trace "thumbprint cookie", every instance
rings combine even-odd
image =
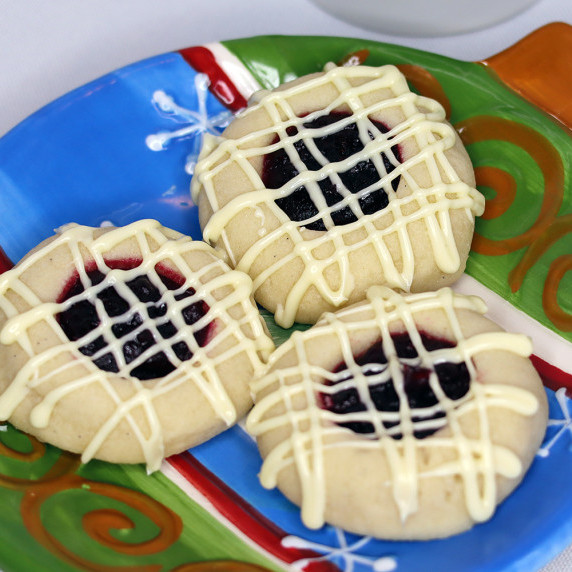
[[[276,487],[301,508],[302,521],[311,529],[329,523],[354,533],[389,539],[429,539],[454,535],[490,518],[498,505],[521,482],[544,436],[547,420],[547,400],[540,378],[529,360],[532,345],[526,336],[506,332],[483,315],[486,310],[481,299],[454,294],[449,287],[433,292],[401,295],[385,287],[371,287],[366,300],[332,313],[325,313],[316,325],[305,331],[294,333],[270,358],[268,372],[253,383],[255,405],[247,419],[246,427],[256,438],[263,460],[260,477],[263,487]]]
[[[248,382],[259,373],[273,346],[252,299],[252,283],[247,275],[229,268],[209,246],[161,226],[157,221],[144,220],[122,227],[93,228],[71,224],[59,230],[0,277],[0,418],[48,443],[82,455],[83,462],[93,458],[122,463],[146,463],[149,471],[157,470],[163,458],[203,442],[237,421],[252,405]]]
[[[457,133],[445,118],[445,111],[439,103],[410,91],[404,75],[394,66],[371,67],[365,66],[337,67],[329,63],[323,72],[299,78],[276,89],[255,94],[248,107],[235,118],[220,137],[206,138],[191,186],[205,240],[224,253],[230,265],[249,274],[253,280],[255,300],[275,315],[276,323],[287,328],[294,322],[315,323],[323,311],[332,311],[362,299],[370,285],[382,285],[405,292],[433,290],[453,283],[463,273],[473,234],[475,217],[484,211],[484,197],[476,190],[473,167]]]

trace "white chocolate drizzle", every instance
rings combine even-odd
[[[29,256],[11,270],[0,276],[0,308],[8,317],[0,332],[0,342],[5,345],[18,344],[27,357],[27,361],[0,397],[0,419],[6,420],[35,387],[40,389],[77,368],[79,362],[81,375],[46,392],[30,412],[30,423],[37,428],[47,427],[54,408],[65,396],[94,384],[99,385],[116,405],[115,410],[98,428],[82,455],[83,463],[93,458],[107,438],[122,421],[126,421],[139,442],[149,472],[157,470],[164,455],[163,431],[153,401],[161,395],[174,391],[183,384],[196,384],[216,413],[228,426],[236,421],[235,408],[219,377],[217,368],[226,360],[244,351],[257,373],[274,345],[265,332],[256,308],[250,303],[251,280],[241,272],[232,271],[216,256],[197,271],[192,271],[185,257],[195,251],[213,252],[208,245],[181,235],[176,239],[167,238],[156,220],[142,220],[127,226],[116,228],[94,239],[93,228],[69,224],[60,230],[55,240]],[[62,246],[67,247],[85,291],[61,302],[43,302],[21,278],[36,263]],[[112,334],[112,327],[137,313],[146,317],[148,304],[141,302],[125,282],[145,274],[161,294],[160,303],[166,303],[168,309],[164,317],[153,320],[143,319],[143,323],[130,333],[118,339]],[[73,304],[87,299],[98,308],[99,326],[75,342],[70,341],[59,324],[57,316]],[[109,269],[104,256],[114,247],[131,238],[136,239],[142,261],[137,267],[127,270]],[[142,382],[129,373],[159,351],[164,353],[176,369],[164,377]],[[121,348],[125,342],[136,337],[143,329],[152,330],[155,343],[127,365]],[[97,294],[110,285],[131,306],[126,313],[111,318],[103,309]],[[185,281],[174,290],[167,289],[154,266],[167,260]],[[36,351],[30,332],[39,323],[50,327],[54,341],[50,347]],[[191,304],[203,300],[209,308],[206,314],[191,326],[185,322],[181,311]],[[92,360],[108,352],[113,354],[119,369],[118,374],[100,370]],[[99,337],[103,336],[107,345],[89,358],[78,350]],[[212,323],[216,326],[205,347],[200,347],[192,334]],[[105,279],[93,286],[86,270],[86,252]],[[171,346],[183,340],[192,352],[192,358],[181,362]],[[157,329],[160,324],[170,321],[178,330],[171,338],[164,339]],[[129,398],[121,397],[115,384],[127,385],[131,391]],[[135,410],[144,411],[144,426],[140,426],[132,414]],[[11,301],[15,296],[24,302],[27,309],[20,312]],[[242,318],[238,320],[228,315],[229,308],[240,309]],[[188,296],[176,299],[182,292]]]
[[[390,487],[402,521],[417,511],[419,480],[428,477],[457,475],[463,480],[466,508],[475,521],[484,521],[492,515],[496,505],[496,476],[517,477],[523,469],[519,458],[507,448],[494,444],[490,436],[487,408],[494,405],[526,416],[533,415],[539,406],[537,398],[531,393],[518,387],[500,384],[483,384],[477,381],[477,372],[472,358],[485,350],[500,349],[525,357],[531,353],[531,342],[526,336],[504,332],[491,332],[464,338],[455,310],[461,307],[485,314],[486,308],[481,299],[455,294],[449,287],[433,292],[402,296],[384,287],[373,287],[368,292],[368,314],[364,317],[364,305],[351,306],[334,314],[325,314],[317,325],[304,332],[297,332],[271,355],[268,374],[252,383],[255,396],[264,392],[247,418],[246,430],[258,437],[273,429],[288,428],[289,436],[267,453],[260,475],[261,484],[268,488],[276,487],[281,470],[294,465],[299,478],[302,490],[301,512],[303,523],[312,528],[319,528],[324,522],[326,476],[324,472],[324,457],[328,449],[350,447],[384,455],[390,468],[387,482],[381,483]],[[415,322],[415,313],[429,310],[444,310],[453,335],[455,346],[432,351],[426,350]],[[405,392],[402,362],[430,370],[429,384],[439,402],[432,407],[411,409]],[[444,362],[465,363],[470,377],[469,392],[457,401],[446,396],[435,372],[435,363]],[[317,365],[306,356],[307,344],[313,339],[334,335],[347,370],[335,373]],[[351,338],[359,332],[372,330],[379,333],[387,364],[357,365],[352,353]],[[319,401],[319,394],[333,393],[355,387],[366,411],[338,414],[323,408]],[[377,411],[368,388],[391,379],[399,398],[399,412]],[[391,324],[402,323],[419,356],[406,359],[398,357],[390,332]],[[441,448],[455,452],[454,460],[444,461],[430,469],[421,470],[418,462],[420,451]],[[477,416],[478,437],[472,439],[463,432],[460,419],[469,412]],[[373,426],[374,432],[368,435],[358,435],[339,424],[352,421],[367,422]],[[415,437],[414,429],[438,429],[449,426],[450,434],[437,433],[422,439]],[[293,349],[296,355],[292,366],[272,369],[283,355]],[[271,410],[280,404],[285,412],[272,415]],[[445,413],[444,417],[430,419],[437,412]],[[404,435],[401,439],[390,438],[397,433]],[[398,423],[387,428],[383,422]]]
[[[285,89],[257,94],[253,105],[241,113],[242,119],[263,108],[273,122],[271,126],[235,139],[211,138],[201,154],[192,183],[193,201],[198,204],[199,193],[205,193],[214,213],[203,230],[205,240],[214,243],[221,239],[231,260],[236,260],[225,227],[238,215],[264,207],[271,210],[279,224],[266,227],[236,263],[236,267],[253,276],[255,291],[269,278],[292,261],[302,260],[304,269],[275,318],[277,323],[285,327],[291,326],[301,299],[312,284],[329,303],[338,306],[347,301],[355,286],[349,267],[351,253],[372,246],[383,270],[387,286],[409,292],[415,272],[412,247],[407,227],[416,220],[425,224],[436,265],[444,273],[456,273],[461,263],[451,226],[450,211],[460,209],[470,220],[484,211],[484,198],[479,192],[462,181],[444,153],[455,145],[456,137],[453,128],[444,122],[445,112],[439,103],[411,92],[403,75],[394,65],[377,68],[361,66],[339,67],[328,65],[324,74]],[[340,130],[350,123],[356,123],[363,147],[362,151],[341,161],[330,163],[317,148],[314,139]],[[279,189],[265,189],[260,173],[251,163],[280,148],[284,149],[299,173]],[[216,176],[226,169],[239,166],[250,182],[251,190],[237,196],[225,204],[220,204],[215,185]],[[304,221],[292,221],[274,201],[291,194],[303,185],[319,213]],[[298,118],[290,104],[290,99],[330,84],[338,95],[327,107]],[[363,160],[370,160],[378,170],[379,181],[354,194],[347,189],[339,176]],[[294,247],[255,277],[250,270],[262,251],[286,237]],[[373,214],[363,214],[358,199],[382,188],[388,196],[389,206]],[[375,114],[396,108],[405,119],[382,134],[369,117]],[[349,116],[323,128],[306,128],[303,124],[337,109],[349,109]],[[343,199],[334,206],[327,206],[317,182],[326,178],[332,179]],[[320,170],[308,171],[293,145],[301,140],[321,166]],[[358,221],[342,226],[334,226],[332,212],[346,207],[353,211]],[[413,140],[420,151],[398,162],[391,148]],[[425,166],[431,180],[429,188],[421,187],[410,171],[421,165]],[[402,176],[410,193],[399,197],[391,188],[391,182]],[[324,274],[331,267],[339,268],[340,284],[333,288]],[[364,99],[377,90],[389,90],[391,97],[366,104]],[[252,146],[259,137],[279,135],[280,140],[267,146]],[[319,220],[324,222],[327,232],[310,232],[303,226]],[[399,255],[392,255],[386,243],[391,235],[398,237]],[[394,169],[387,174],[382,158],[382,153],[392,162]],[[326,243],[333,254],[324,257],[317,254]],[[365,236],[359,239],[354,238],[356,229],[365,229]],[[286,129],[296,127],[295,135],[288,135]],[[353,79],[364,81],[360,85],[352,86]]]

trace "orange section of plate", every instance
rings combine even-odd
[[[555,22],[540,28],[505,50],[480,62],[493,70],[502,81],[526,99],[555,118],[569,129],[572,129],[572,101],[569,96],[572,86],[572,58],[568,56],[572,53],[572,26],[561,22]],[[564,53],[564,57],[556,56]]]

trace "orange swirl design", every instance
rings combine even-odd
[[[111,484],[89,481],[75,474],[70,474],[49,483],[43,483],[30,487],[25,494],[20,508],[25,526],[38,542],[69,563],[89,570],[94,569],[94,564],[70,551],[45,528],[40,515],[42,506],[47,499],[60,492],[74,490],[85,490],[87,494],[98,494],[121,502],[133,508],[153,521],[159,529],[159,533],[153,539],[135,544],[120,541],[111,535],[110,529],[130,529],[135,526],[128,517],[115,510],[107,509],[93,511],[84,515],[82,522],[84,531],[92,538],[104,547],[120,553],[139,556],[158,553],[165,550],[178,539],[182,529],[181,519],[166,507],[142,493]],[[140,570],[144,572],[161,571],[162,565],[110,566],[98,564],[96,569],[103,572],[116,572],[132,570]]]
[[[106,565],[92,562],[76,554],[50,533],[42,520],[42,508],[47,500],[60,493],[75,490],[83,491],[86,495],[95,494],[123,503],[152,521],[159,531],[152,539],[136,543],[123,541],[112,534],[113,530],[133,530],[136,525],[128,516],[115,509],[97,509],[85,513],[82,518],[82,529],[92,539],[104,548],[120,554],[136,557],[158,554],[165,551],[178,540],[182,532],[183,524],[180,517],[168,508],[144,493],[113,484],[88,480],[75,473],[81,463],[78,456],[61,450],[59,456],[48,471],[38,478],[19,478],[0,474],[0,486],[24,492],[20,507],[23,523],[27,530],[38,543],[60,559],[81,569],[102,572],[158,572],[164,569],[164,564]],[[250,563],[226,560],[180,564],[173,570],[179,572],[265,572],[266,568]],[[10,447],[0,441],[0,455],[31,464],[44,458],[47,449],[45,445],[33,437],[21,434],[29,440],[30,452],[23,452]]]
[[[54,536],[48,531],[41,518],[41,510],[46,500],[61,492],[73,490],[83,490],[86,494],[95,494],[105,496],[129,506],[152,521],[159,528],[159,533],[152,539],[137,544],[120,541],[110,533],[111,529],[132,529],[135,525],[127,516],[114,509],[102,509],[89,512],[84,515],[82,521],[83,530],[93,539],[101,545],[118,553],[141,556],[162,552],[178,540],[182,530],[182,523],[180,517],[159,502],[140,492],[112,484],[90,481],[74,473],[80,464],[79,457],[66,452],[61,452],[58,458],[47,472],[37,479],[18,478],[0,474],[0,486],[24,492],[20,508],[24,525],[37,542],[64,561],[83,569],[110,572],[130,571],[154,572],[162,569],[162,565],[138,566],[107,566],[90,562],[68,549]],[[32,463],[44,457],[47,448],[35,438],[28,436],[32,449],[30,453],[24,453],[1,443],[0,454],[21,461]]]
[[[362,49],[348,54],[340,60],[338,61],[337,66],[346,66],[361,65],[366,61],[369,56],[370,52],[368,49]]]
[[[135,527],[133,522],[123,514],[111,509],[94,511],[83,516],[83,527],[90,536],[101,544],[123,554],[142,555],[153,554],[164,550],[178,539],[182,530],[182,523],[180,517],[158,502],[143,493],[109,484],[89,481],[88,485],[90,492],[112,498],[130,506],[154,522],[160,530],[159,534],[154,538],[139,544],[124,543],[109,534],[109,530],[121,528],[126,529]],[[82,479],[78,487],[85,487],[87,482]]]
[[[572,215],[558,215],[564,196],[564,167],[559,153],[546,138],[531,128],[513,121],[496,117],[477,116],[460,123],[456,126],[465,145],[489,139],[499,139],[519,146],[529,154],[540,168],[544,178],[544,189],[540,211],[536,220],[526,231],[517,236],[501,240],[492,240],[476,233],[472,246],[473,251],[490,256],[506,254],[525,247],[524,256],[509,273],[508,282],[512,292],[519,290],[527,274],[549,248],[566,235],[572,233]],[[572,331],[572,316],[560,307],[557,295],[559,285],[566,272],[572,270],[569,255],[553,261],[550,266],[543,289],[542,302],[543,310],[550,321],[562,331]],[[513,202],[517,191],[514,179],[507,173],[491,167],[476,168],[477,184],[492,187],[496,192],[496,197],[491,201],[487,201],[484,218],[496,218],[505,213]]]
[[[486,200],[486,208],[481,218],[487,220],[497,218],[504,214],[512,204],[516,196],[517,186],[515,179],[512,175],[501,169],[490,166],[481,166],[475,168],[475,176],[479,186],[483,186],[491,188],[495,190],[495,196]]]
[[[566,272],[572,272],[572,254],[563,255],[553,261],[550,267],[548,276],[543,293],[543,307],[546,313],[557,327],[564,331],[572,331],[572,315],[562,310],[559,305],[557,298],[557,293],[559,285]]]
[[[533,129],[517,122],[498,117],[488,116],[474,116],[455,125],[465,145],[488,140],[502,140],[513,144],[525,150],[539,166],[544,177],[545,185],[540,212],[536,220],[529,229],[517,236],[501,240],[493,240],[476,234],[472,247],[474,251],[490,256],[506,254],[531,244],[549,230],[555,219],[562,204],[564,192],[564,169],[561,157],[558,152],[545,137]],[[502,195],[503,185],[499,189]],[[477,178],[477,185],[482,184]]]
[[[23,478],[0,474],[0,486],[6,488],[23,491],[27,490],[30,486],[42,483],[47,483],[60,478],[73,472],[79,466],[80,462],[78,457],[69,453],[62,451],[57,459],[50,469],[40,477],[34,478]],[[11,458],[18,461],[31,464],[42,458],[45,454],[46,450],[46,446],[32,436],[24,435],[27,437],[31,447],[31,451],[24,452],[11,448],[0,441],[0,455]]]
[[[34,438],[29,437],[29,443],[31,447],[31,451],[27,452],[18,451],[5,445],[1,440],[0,443],[0,455],[10,456],[10,457],[19,461],[28,462],[32,462],[40,458],[42,458],[45,453],[45,445]]]
[[[507,239],[493,240],[476,233],[472,245],[472,250],[487,256],[503,255],[524,248],[525,252],[521,260],[509,273],[508,282],[512,292],[519,290],[527,274],[549,247],[572,231],[572,215],[558,215],[564,199],[565,172],[561,156],[549,140],[535,130],[518,122],[494,116],[475,116],[460,122],[455,125],[465,146],[487,140],[501,140],[515,145],[526,151],[539,167],[544,178],[544,189],[540,211],[535,221],[525,232]],[[510,173],[493,166],[479,166],[474,169],[478,186],[492,188],[496,195],[486,201],[486,208],[482,218],[486,220],[498,218],[507,213],[517,195],[517,182]],[[572,253],[553,260],[549,268],[542,294],[542,307],[548,319],[561,331],[572,331],[572,315],[560,307],[557,292],[566,273],[572,271]],[[403,64],[398,67],[418,92],[440,102],[450,116],[451,108],[448,98],[439,82],[431,73],[420,66]]]
[[[396,66],[403,74],[412,86],[422,95],[433,99],[439,102],[443,107],[446,113],[446,118],[449,119],[451,115],[451,107],[450,102],[444,90],[438,80],[427,70],[421,66],[410,64],[400,64]]]

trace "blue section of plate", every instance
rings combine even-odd
[[[269,491],[261,487],[256,476],[262,466],[255,442],[238,426],[233,428],[191,451],[194,457],[226,483],[268,519],[279,524],[287,533],[303,539],[306,546],[324,554],[324,558],[345,570],[357,572],[373,572],[386,569],[377,560],[383,558],[394,558],[400,571],[427,570],[443,572],[480,572],[484,571],[525,572],[536,570],[566,545],[572,537],[572,498],[569,493],[572,470],[572,427],[570,419],[572,402],[561,393],[559,401],[554,392],[547,389],[551,420],[541,452],[546,452],[546,456],[537,455],[523,482],[509,498],[501,504],[491,521],[476,526],[468,532],[443,540],[424,542],[392,542],[363,539],[329,526],[316,531],[309,530],[301,522],[298,509],[275,490]]]
[[[173,139],[167,151],[151,151],[146,138],[163,131],[172,132],[222,114],[225,110],[213,96],[196,89],[197,73],[176,53],[152,58],[110,74],[68,94],[30,117],[0,140],[0,244],[14,262],[63,223],[74,222],[96,226],[106,221],[120,226],[142,218],[157,218],[162,224],[201,239],[196,210],[189,196],[190,175],[185,172],[187,157],[196,147],[202,128],[187,136]],[[277,491],[265,491],[256,480],[261,462],[254,442],[237,426],[192,451],[197,458],[265,516],[292,535],[305,539],[312,548],[343,568],[357,572],[381,570],[388,563],[377,559],[395,556],[399,570],[437,570],[441,572],[506,571],[534,571],[572,540],[572,497],[569,492],[572,469],[570,401],[559,402],[550,390],[551,418],[557,420],[549,430],[546,457],[537,457],[521,487],[499,508],[494,518],[470,531],[447,540],[409,543],[363,540],[330,527],[313,532],[301,525],[298,510]],[[162,110],[153,99],[159,89],[179,106],[175,112]]]
[[[167,150],[153,152],[146,143],[147,137],[163,131],[172,132],[189,123],[183,116],[162,112],[153,101],[153,94],[159,90],[172,97],[181,108],[197,111],[199,96],[195,87],[196,72],[178,54],[172,53],[146,60],[105,76],[62,97],[33,115],[0,140],[0,213],[3,223],[0,227],[0,244],[11,259],[16,262],[32,247],[52,234],[54,229],[68,222],[97,226],[106,220],[120,226],[142,218],[156,218],[168,226],[197,238],[201,237],[195,210],[192,206],[189,192],[190,176],[185,171],[186,156],[194,145],[190,138],[172,141]],[[225,108],[209,93],[205,98],[208,117],[219,115]]]

